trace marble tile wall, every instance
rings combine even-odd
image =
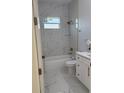
[[[62,5],[51,3],[39,3],[39,14],[41,23],[42,23],[42,19],[43,19],[48,16],[55,17],[60,17],[61,19],[61,28],[58,30],[44,30],[43,28],[43,24],[41,24],[42,38],[43,55],[47,56],[45,57],[57,56],[62,55],[66,55],[70,53],[70,36],[69,27],[67,23],[68,19],[68,6],[66,5]]]

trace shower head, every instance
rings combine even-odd
[[[71,20],[66,23],[70,25],[73,24],[73,21]]]

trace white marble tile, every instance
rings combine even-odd
[[[67,72],[66,67],[62,66],[60,67],[62,68],[53,68],[49,69],[50,65],[49,67],[45,67],[48,68],[45,70],[47,70],[45,74],[45,91],[46,89],[45,93],[89,93],[88,89],[74,76],[70,76]],[[51,64],[53,65],[57,64],[55,63]],[[46,66],[48,66],[47,64]]]
[[[54,4],[43,3],[39,3],[39,16],[41,23],[42,40],[40,41],[42,41],[43,55],[45,55],[47,57],[62,55],[68,55],[66,54],[70,53],[70,42],[69,27],[66,22],[68,21],[68,6],[66,5],[60,5],[56,4],[52,3]],[[42,19],[43,21],[45,17],[49,17],[47,16],[54,17],[60,17],[61,19],[60,29],[56,30],[44,30],[43,28],[43,24]]]

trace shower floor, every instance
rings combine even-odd
[[[47,62],[50,63],[50,64],[45,65],[45,93],[89,93],[88,89],[74,76],[72,76],[68,74],[65,65],[64,67],[65,60],[56,60],[54,61],[55,60]],[[60,63],[58,64],[56,66],[56,63]],[[50,65],[51,63],[52,65]],[[53,69],[52,67],[53,66]]]

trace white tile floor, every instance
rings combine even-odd
[[[47,70],[45,74],[45,93],[89,93],[88,89],[74,76],[69,75],[67,72],[66,67],[65,67],[58,69],[58,68],[55,70],[56,69],[52,70],[48,69]]]

